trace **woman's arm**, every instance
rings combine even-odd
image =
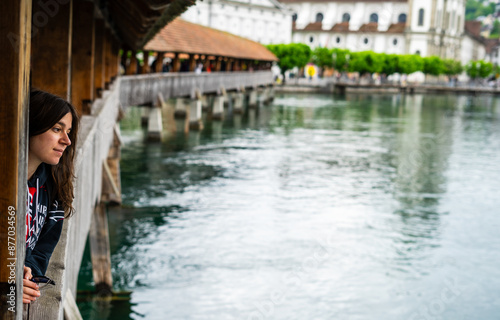
[[[30,280],[32,278],[31,269],[28,267],[24,266],[23,283],[23,303],[25,303],[26,304],[36,300],[36,298],[40,296],[40,292],[36,283]]]

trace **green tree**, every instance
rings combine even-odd
[[[332,54],[332,57],[335,69],[340,72],[347,71],[348,65],[348,60],[350,59],[351,53],[350,51],[346,49],[341,49],[335,48],[331,50]]]
[[[396,54],[387,54],[383,55],[384,62],[383,64],[383,68],[381,72],[387,75],[390,75],[399,72],[399,64],[400,56]]]
[[[368,73],[371,74],[376,72],[380,73],[383,69],[384,61],[382,54],[378,54],[372,51],[364,51],[362,52],[357,52],[351,53],[351,58],[349,62],[349,71],[355,72],[359,72],[360,74],[364,74]]]
[[[456,61],[452,59],[445,59],[444,61],[443,59],[444,71],[443,73],[449,76],[457,75],[461,73],[463,70],[464,69],[460,62],[461,61]]]
[[[423,58],[424,66],[422,71],[426,74],[437,76],[444,73],[445,71],[445,67],[442,60],[439,57],[435,56],[429,56],[431,57],[427,57]]]
[[[333,65],[332,50],[322,47],[317,47],[312,53],[312,62],[316,65],[321,68],[323,74],[323,70],[327,67],[333,67]]]
[[[289,44],[285,44],[269,45],[267,47],[272,53],[276,55],[279,60],[278,65],[281,69],[281,72],[284,77],[285,72],[295,67],[302,68],[310,61],[312,52],[309,46],[299,43],[293,43]]]
[[[413,55],[407,54],[405,55],[400,55],[399,57],[398,72],[404,74],[410,74],[419,71],[423,71],[424,69],[424,62],[422,57],[418,55]]]
[[[500,34],[500,22],[499,20],[495,20],[493,26],[493,27],[490,34],[490,38],[499,38]]]
[[[466,72],[468,76],[474,79],[479,78],[485,78],[491,75],[493,71],[493,66],[491,63],[483,61],[484,60],[479,60],[477,61],[472,61],[467,64],[466,68]]]

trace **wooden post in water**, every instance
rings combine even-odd
[[[101,201],[95,208],[92,218],[89,234],[90,247],[93,272],[93,276],[97,293],[102,296],[108,296],[112,295],[112,280],[111,269],[110,248],[109,241],[108,222],[105,203]]]
[[[32,2],[27,0],[17,1],[0,1],[0,12],[2,16],[0,20],[0,48],[2,48],[2,58],[0,62],[0,98],[2,102],[0,106],[0,136],[2,140],[0,146],[0,167],[3,169],[1,175],[2,182],[5,187],[0,198],[0,296],[0,319],[5,320],[22,319],[23,306],[22,301],[22,281],[26,242],[25,233],[25,222],[27,167],[27,122],[29,99],[29,83],[31,40]]]
[[[103,168],[103,174],[102,189],[101,202],[105,202],[114,205],[120,205],[122,201],[121,192],[120,166],[121,150],[121,138],[118,125],[115,125],[113,132],[113,141],[108,153],[108,156]]]
[[[94,3],[87,1],[75,1],[73,5],[72,60],[71,65],[72,70],[71,79],[71,102],[81,114],[90,114],[91,103],[94,99],[94,23]]]
[[[32,52],[37,53],[32,56],[31,73],[31,77],[32,87],[44,90],[57,95],[71,102],[71,62],[72,20],[72,12],[73,0],[65,1],[65,2],[54,7],[51,12],[51,16],[45,15],[44,5],[42,1],[33,1],[33,19]]]

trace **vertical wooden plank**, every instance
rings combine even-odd
[[[103,19],[98,19],[95,21],[94,32],[94,44],[95,42],[94,51],[94,79],[95,97],[101,97],[102,91],[104,88],[104,53],[103,49],[104,43],[104,37],[103,35],[105,26]]]
[[[158,52],[157,55],[155,68],[155,72],[159,73],[163,71],[163,66],[164,52]]]
[[[126,74],[129,75],[135,75],[137,72],[137,67],[138,63],[135,51],[131,51],[131,54],[129,66],[127,67]]]
[[[90,104],[94,97],[94,29],[94,3],[84,0],[74,0],[73,9],[72,55],[72,60],[71,65],[72,69],[71,82],[71,102],[81,114],[90,114]]]
[[[112,45],[111,38],[112,40],[111,31],[107,28],[106,27],[104,34],[104,67],[105,77],[104,75],[105,83],[105,88],[108,89],[111,82],[111,66],[112,64],[111,59]]]
[[[216,58],[215,62],[216,60],[215,65],[215,70],[213,70],[217,72],[221,71],[221,57],[214,57]]]
[[[189,57],[189,70],[190,72],[194,72],[196,67],[196,63],[195,56],[194,54],[190,54]]]
[[[41,1],[33,1],[33,19],[32,52],[36,53],[32,56],[31,63],[31,78],[32,86],[52,93],[60,96],[67,100],[71,100],[71,85],[70,87],[71,72],[72,9],[73,1],[69,0],[49,6],[50,10],[47,10],[47,4]]]
[[[21,319],[23,310],[22,297],[22,282],[25,241],[25,219],[27,168],[27,159],[26,155],[27,143],[27,114],[29,102],[29,74],[30,66],[32,5],[30,0],[21,0],[17,1],[0,1],[0,48],[2,48],[2,58],[0,62],[0,100],[0,155],[1,179],[5,187],[0,195],[0,258],[0,320]]]
[[[180,71],[180,67],[181,63],[180,62],[179,53],[176,53],[174,58],[173,61],[172,72],[178,72]]]
[[[143,66],[141,70],[142,75],[143,74],[147,74],[150,73],[149,58],[149,51],[143,51]]]
[[[119,72],[119,67],[118,69],[119,63],[119,53],[120,45],[117,39],[115,38],[113,38],[112,43],[112,69],[111,73],[112,75],[112,79],[116,78],[118,76]]]
[[[108,222],[106,210],[106,206],[103,202],[96,206],[95,211],[92,217],[91,225],[89,235],[94,282],[95,282],[97,292],[101,294],[112,294],[112,281],[110,257],[110,251],[108,227]]]

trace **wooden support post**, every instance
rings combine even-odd
[[[213,71],[220,72],[221,70],[221,57],[216,57],[216,58],[215,70]]]
[[[102,202],[95,207],[95,211],[92,216],[91,227],[90,226],[89,237],[93,272],[93,276],[97,292],[101,295],[112,295],[112,285],[111,264],[109,239],[108,222],[105,204]]]
[[[179,72],[180,70],[181,63],[180,62],[179,53],[176,53],[172,63],[173,63],[173,67],[172,72]]]
[[[57,95],[69,101],[71,100],[71,56],[72,24],[72,9],[73,1],[71,0],[57,6],[54,5],[50,16],[45,14],[44,5],[43,1],[33,1],[33,19],[32,50],[35,54],[31,57],[31,83],[33,87],[47,91]],[[58,58],[53,58],[56,53]]]
[[[99,98],[102,97],[102,92],[105,86],[104,73],[104,37],[103,35],[105,27],[103,19],[97,19],[95,22],[94,35],[95,42],[94,51],[94,79],[95,97]]]
[[[157,54],[155,68],[155,72],[158,73],[163,72],[163,66],[164,52],[158,52]]]
[[[112,80],[114,80],[119,74],[119,56],[120,44],[116,38],[113,38],[112,43],[112,66],[111,64],[112,70],[111,69]]]
[[[226,72],[230,72],[233,71],[233,61],[235,60],[231,59],[228,59],[227,61],[226,68]]]
[[[235,61],[234,64],[233,71],[241,71],[241,59],[240,61],[239,59]]]
[[[189,57],[189,72],[194,72],[196,67],[196,63],[195,56],[194,54],[190,54]]]
[[[120,149],[122,144],[120,134],[119,127],[115,125],[113,133],[114,134],[113,141],[108,153],[108,157],[103,166],[103,172],[102,189],[101,202],[106,202],[112,205],[118,205],[122,203],[121,190],[120,167],[120,163],[121,153]]]
[[[143,74],[147,74],[151,72],[150,70],[149,61],[149,51],[143,51],[143,59],[144,63],[142,67],[141,72]]]
[[[21,0],[19,1],[0,1],[0,8],[0,48],[2,48],[2,58],[0,62],[0,96],[1,100],[0,109],[0,166],[3,170],[0,176],[4,185],[0,202],[1,209],[0,220],[0,261],[2,265],[0,269],[0,319],[5,320],[21,319],[23,310],[22,293],[23,262],[25,257],[26,237],[25,222],[27,167],[27,122],[29,99],[29,81],[31,42],[32,1]]]
[[[137,67],[138,63],[135,51],[131,51],[131,54],[129,66],[128,66],[126,74],[129,75],[133,75],[137,73]]]
[[[94,99],[94,15],[94,3],[87,1],[75,1],[73,5],[72,60],[71,66],[72,70],[71,79],[71,101],[80,114],[90,114],[91,103]]]
[[[112,63],[111,59],[112,45],[112,41],[111,31],[107,28],[105,28],[104,35],[104,69],[105,77],[104,75],[105,83],[105,88],[108,89],[111,82],[111,67]]]

